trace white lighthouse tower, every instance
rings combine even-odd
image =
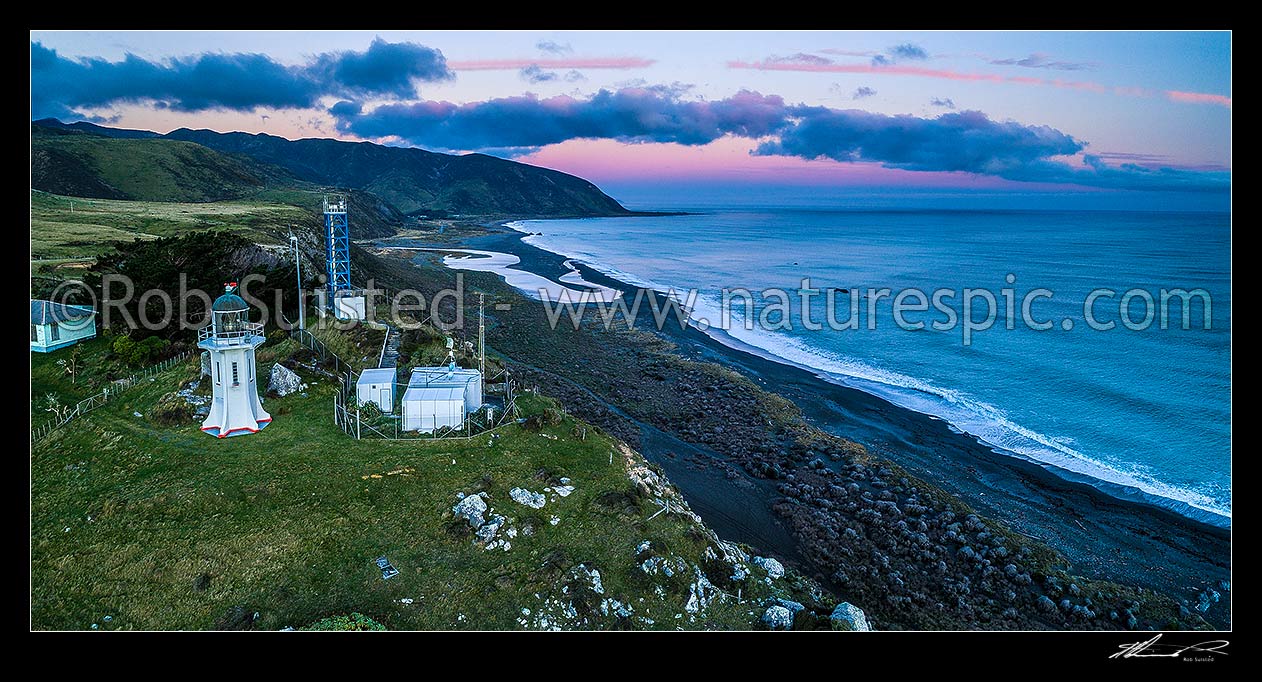
[[[209,351],[211,379],[213,383],[213,400],[210,412],[200,429],[219,438],[257,432],[269,424],[272,418],[263,408],[258,396],[256,384],[255,349],[264,342],[263,324],[249,322],[249,308],[244,299],[233,293],[237,286],[235,282],[225,285],[225,293],[214,301],[212,308],[212,324],[199,330],[199,347]]]

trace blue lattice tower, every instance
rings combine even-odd
[[[351,289],[350,275],[349,228],[346,198],[341,195],[325,195],[323,204],[324,227],[326,242],[326,268],[328,299],[329,305],[333,305],[338,292]]]

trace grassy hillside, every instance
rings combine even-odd
[[[200,202],[239,198],[259,189],[273,179],[277,172],[248,160],[236,159],[192,143],[161,139],[114,139],[32,125],[32,188],[58,194],[109,199],[135,199],[177,202]]]
[[[200,230],[221,230],[238,233],[260,243],[279,243],[290,225],[314,220],[311,213],[295,206],[255,200],[225,201],[201,203],[88,199],[55,195],[33,190],[31,194],[31,250],[33,258],[49,258],[96,255],[108,249],[113,242],[174,236]]]
[[[101,392],[110,380],[126,376],[133,372],[120,363],[109,359],[110,349],[108,340],[100,336],[74,345],[81,349],[75,376],[73,381],[59,361],[68,361],[73,350],[63,349],[50,353],[31,353],[31,418],[34,424],[39,425],[51,420],[54,414],[46,410],[48,406],[46,398],[51,395],[58,405],[69,406]]]
[[[32,623],[36,629],[203,629],[241,624],[241,614],[259,613],[254,628],[302,627],[328,617],[359,612],[391,629],[642,628],[755,628],[770,596],[785,595],[808,605],[798,621],[807,627],[827,625],[812,613],[832,609],[809,584],[797,576],[771,581],[733,546],[719,541],[638,455],[590,428],[583,439],[570,417],[537,433],[514,424],[495,438],[430,442],[353,441],[328,418],[333,388],[327,379],[308,373],[308,392],[265,401],[276,421],[259,434],[216,441],[200,432],[194,419],[170,427],[154,423],[152,409],[163,397],[197,375],[195,360],[166,372],[37,444],[32,455]],[[451,511],[458,495],[482,494],[507,523],[499,536],[510,545],[485,548]],[[549,495],[538,510],[513,502],[508,492],[517,486]],[[401,573],[384,581],[373,560],[384,554]],[[550,409],[544,398],[526,398],[526,414]],[[543,491],[563,480],[575,488],[568,497]],[[289,340],[265,354],[273,360],[296,348]],[[658,515],[656,498],[670,498],[677,511]],[[740,582],[730,579],[738,565],[752,573]]]
[[[590,182],[568,174],[479,154],[458,156],[415,149],[323,139],[290,140],[274,136],[181,129],[164,135],[46,119],[32,123],[32,188],[55,194],[92,198],[176,202],[203,202],[245,198],[267,192],[320,191],[333,187],[350,192],[357,237],[384,236],[379,223],[399,224],[402,213],[441,216],[459,214],[527,217],[614,215],[628,211]]]
[[[292,140],[263,134],[222,133],[206,130],[177,129],[164,138],[191,141],[219,151],[247,156],[286,169],[297,177],[313,183],[368,190],[404,213],[425,213],[532,216],[618,215],[628,211],[587,180],[569,174],[479,154],[458,156],[415,149],[323,139]]]

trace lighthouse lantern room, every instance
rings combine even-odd
[[[213,302],[211,324],[199,330],[198,346],[210,353],[210,379],[213,383],[213,400],[209,414],[201,427],[203,431],[220,438],[258,432],[270,423],[272,417],[264,410],[258,395],[256,380],[255,351],[264,341],[263,324],[249,321],[249,305],[235,293],[237,282],[225,284],[225,293]]]

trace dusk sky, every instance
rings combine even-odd
[[[1068,196],[1079,207],[1225,209],[1229,207],[1231,158],[1231,37],[1230,33],[1002,32],[379,32],[34,32],[31,36],[32,118],[53,117],[165,132],[182,127],[262,132],[289,137],[332,137],[455,152],[480,151],[582,175],[616,196],[638,204],[675,196],[864,196],[983,197],[998,207],[1058,205]]]

